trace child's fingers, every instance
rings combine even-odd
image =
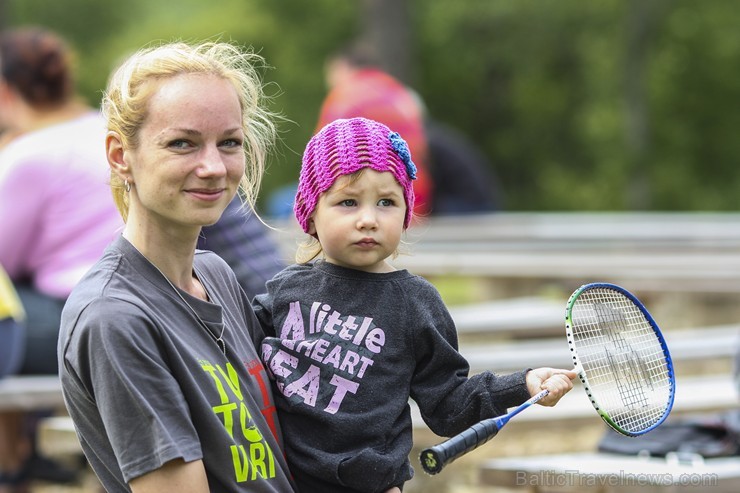
[[[572,389],[573,385],[571,378],[565,373],[556,373],[542,383],[542,388],[548,390],[549,393],[546,397],[539,401],[540,404],[546,406],[554,406],[566,393]]]

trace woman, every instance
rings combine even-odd
[[[82,102],[75,90],[71,50],[60,37],[42,28],[29,27],[5,31],[0,36],[0,128],[4,129],[0,144],[0,264],[5,269],[22,303],[26,315],[22,337],[8,340],[0,334],[0,344],[13,353],[22,374],[57,374],[56,346],[63,305],[72,288],[100,256],[107,245],[119,233],[123,223],[110,199],[106,158],[102,143],[105,135],[105,124],[99,112]],[[35,454],[31,430],[35,429],[34,416],[17,412],[1,412],[0,417],[0,493],[23,492],[29,480],[38,479],[67,482],[76,478],[74,473]]]
[[[259,327],[232,270],[214,253],[195,250],[201,228],[216,222],[239,189],[252,206],[263,172],[267,144],[274,136],[274,129],[253,64],[261,59],[226,43],[173,44],[145,49],[129,57],[112,77],[102,103],[109,130],[105,142],[114,199],[125,222],[124,230],[74,290],[63,311],[59,348],[59,366],[66,403],[89,461],[108,492],[287,492],[295,490],[282,451],[282,440],[266,375],[255,348]]]

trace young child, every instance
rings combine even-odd
[[[400,486],[414,475],[408,456],[412,447],[412,426],[408,397],[415,400],[428,427],[440,436],[450,436],[483,419],[505,413],[507,408],[519,404],[544,387],[552,391],[543,404],[552,405],[572,387],[573,372],[543,368],[502,376],[487,372],[468,377],[469,365],[458,352],[455,326],[436,289],[429,282],[404,270],[397,270],[387,261],[397,250],[403,233],[411,221],[414,196],[412,185],[416,170],[403,139],[384,125],[361,117],[333,121],[311,139],[305,151],[295,204],[295,215],[303,230],[313,238],[314,245],[299,254],[299,263],[284,270],[267,283],[267,294],[258,295],[252,304],[268,337],[262,342],[262,357],[273,381],[280,420],[283,427],[288,461],[301,492],[381,492]]]

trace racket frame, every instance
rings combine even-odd
[[[572,293],[566,305],[566,334],[575,369],[587,395],[593,407],[608,426],[623,435],[634,437],[642,435],[654,429],[665,421],[674,405],[676,383],[673,364],[667,344],[656,322],[644,306],[632,293],[617,285],[603,282],[585,284]],[[578,352],[573,333],[572,309],[577,299],[584,293],[596,289],[609,289],[615,291],[624,296],[636,306],[645,317],[654,332],[663,352],[666,362],[669,384],[669,391],[668,402],[661,417],[654,423],[645,429],[637,431],[625,430],[614,421],[598,402],[594,395],[582,365],[578,357]]]

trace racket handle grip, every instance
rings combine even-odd
[[[445,466],[461,456],[477,448],[497,435],[499,428],[495,418],[490,418],[477,423],[461,433],[435,446],[422,450],[420,457],[420,461],[423,468],[426,472],[433,475],[439,473]]]

